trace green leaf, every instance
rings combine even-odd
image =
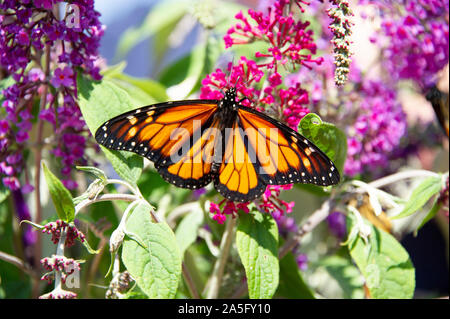
[[[189,246],[194,243],[197,238],[198,230],[203,223],[204,219],[204,215],[200,207],[196,210],[191,212],[184,217],[177,227],[175,233],[179,249],[180,249],[180,255],[184,257],[184,253]]]
[[[118,76],[106,79],[110,81],[126,92],[130,98],[131,104],[136,107],[140,107],[148,105],[154,104],[158,101],[155,99],[146,92],[139,87],[138,87],[126,80],[122,79]]]
[[[299,124],[299,133],[301,134],[310,140],[318,147],[333,161],[339,172],[343,172],[343,169],[347,152],[347,139],[345,133],[333,124],[322,121],[319,116],[313,113],[310,113],[303,117]]]
[[[127,92],[119,87],[110,80],[106,79],[99,82],[94,82],[80,76],[78,78],[78,102],[83,116],[92,134],[95,135],[96,130],[105,122],[116,116],[128,111],[135,109]],[[120,177],[134,185],[135,185],[142,171],[143,165],[143,158],[130,152],[111,150],[101,147],[105,154]]]
[[[167,95],[165,86],[153,80],[149,79],[143,79],[129,76],[122,73],[118,73],[113,77],[119,80],[127,82],[146,93],[150,97],[157,102],[163,102],[169,100],[169,98]],[[146,104],[150,103],[147,100]]]
[[[435,217],[435,216],[440,210],[442,206],[442,202],[440,201],[436,198],[432,207],[425,217],[424,218],[421,223],[414,232],[414,236],[417,236],[418,231],[430,220]]]
[[[98,250],[93,249],[89,244],[86,238],[84,241],[79,240],[83,245],[85,247],[89,254],[98,254],[100,251],[100,249]]]
[[[116,76],[118,74],[122,74],[125,69],[127,65],[127,63],[126,61],[122,61],[114,65],[108,66],[107,67],[107,68],[101,70],[100,73],[103,77],[107,77],[107,78]]]
[[[172,94],[168,93],[174,100],[183,99],[189,96],[201,79],[205,65],[207,49],[208,46],[204,43],[197,45],[187,57],[183,58],[177,63],[173,64],[171,68],[165,71],[165,73],[161,76],[160,81],[169,87],[170,86],[169,90]],[[175,77],[174,73],[178,73]]]
[[[136,186],[137,181],[142,173],[143,165],[143,159],[135,154],[128,152],[110,150],[102,146],[100,147],[109,161],[110,161],[114,169],[120,177],[129,182]]]
[[[290,252],[280,260],[280,280],[278,288],[277,293],[286,298],[293,299],[313,299],[315,298],[312,292],[308,286],[307,286],[302,277],[297,263],[293,254]]]
[[[67,222],[73,222],[75,214],[75,209],[72,197],[69,191],[65,187],[59,179],[50,171],[44,163],[42,163],[44,175],[48,186],[51,197],[57,212],[59,218]]]
[[[397,240],[391,235],[375,227],[370,222],[364,221],[371,229],[371,233],[368,239],[367,246],[364,241],[360,236],[356,236],[348,244],[348,248],[351,256],[364,277],[371,296],[376,299],[399,299],[412,298],[414,293],[415,285],[415,270],[407,252]],[[347,219],[348,233],[357,224],[352,214]]]
[[[3,91],[5,89],[16,83],[12,76],[10,76],[0,80],[0,104],[3,103],[4,100]]]
[[[44,229],[44,226],[33,222],[28,220],[23,220],[20,222],[20,226],[23,223],[28,224],[37,229],[40,230]]]
[[[347,252],[345,256],[335,255],[326,257],[319,261],[319,267],[322,267],[337,284],[341,291],[340,295],[336,298],[359,299],[364,298],[364,291],[363,286],[364,282],[360,272],[356,266],[352,262],[350,257]]]
[[[214,69],[216,61],[224,49],[222,43],[218,43],[218,40],[210,36],[205,42],[199,44],[187,55],[165,69],[163,71],[160,76],[160,82],[169,88],[170,95],[172,99],[184,99],[196,91],[200,88],[201,80]]]
[[[87,172],[95,176],[101,180],[102,182],[106,182],[107,178],[107,177],[103,170],[100,169],[95,167],[87,166],[76,166],[77,169],[82,171]]]
[[[422,208],[428,201],[431,197],[439,193],[441,189],[442,185],[442,179],[439,175],[439,177],[431,177],[427,178],[414,189],[409,199],[406,203],[404,209],[397,215],[390,218],[392,219],[397,219],[406,217],[411,215]]]
[[[135,284],[132,288],[127,291],[122,297],[121,295],[121,299],[148,299],[148,296],[140,289],[138,285]]]
[[[250,298],[259,298],[263,299],[271,298],[277,289],[279,281],[279,268],[278,253],[277,249],[278,245],[278,230],[277,225],[271,215],[261,213],[254,208],[250,213],[241,213],[239,216],[239,222],[236,234],[236,243],[239,255],[246,272],[249,294]]]
[[[126,229],[140,237],[146,245],[147,249],[145,249],[134,240],[125,237],[122,248],[122,260],[126,267],[141,289],[151,298],[173,298],[176,293],[181,273],[181,261],[179,249],[177,245],[175,236],[169,226],[163,222],[154,224],[151,220],[149,207],[145,204],[139,204],[134,210],[129,217],[126,225]]]
[[[140,27],[136,28],[130,28],[124,32],[119,41],[116,57],[121,58],[125,56],[134,46],[154,35],[164,32],[166,35],[166,40],[171,32],[186,13],[189,5],[189,1],[181,1],[165,1],[155,5],[149,13]]]
[[[326,187],[317,186],[312,184],[307,184],[297,183],[293,186],[301,190],[312,194],[320,197],[329,196],[330,194]]]

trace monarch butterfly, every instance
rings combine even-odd
[[[267,185],[279,185],[295,183],[309,183],[324,186],[336,184],[340,181],[339,173],[332,161],[317,147],[310,141],[284,124],[252,108],[244,106],[237,102],[235,88],[229,88],[221,100],[190,100],[166,102],[138,108],[115,117],[101,125],[96,132],[95,137],[98,143],[110,149],[134,152],[153,161],[158,172],[167,182],[182,188],[197,189],[205,186],[212,181],[217,191],[226,198],[233,201],[246,202],[256,199],[265,191]]]

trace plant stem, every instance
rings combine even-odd
[[[34,279],[39,281],[40,278],[38,274],[34,272],[33,268],[28,264],[19,258],[15,256],[8,254],[4,252],[0,251],[0,259],[13,265],[17,267],[29,275]]]
[[[279,259],[281,259],[295,247],[306,234],[310,232],[319,224],[326,219],[329,213],[333,206],[331,198],[324,202],[320,208],[313,213],[299,229],[297,233],[291,238],[282,246],[279,252]]]
[[[61,230],[61,235],[57,245],[56,256],[59,257],[63,257],[64,255],[64,249],[66,237],[66,230],[64,229]],[[61,271],[55,271],[55,290],[58,289],[62,289]]]
[[[214,299],[218,297],[219,292],[224,270],[231,246],[234,230],[236,223],[236,218],[229,218],[228,222],[221,241],[220,248],[220,252],[217,260],[214,266],[213,273],[208,284],[209,285],[206,297],[208,299]]]
[[[39,120],[37,131],[36,145],[35,164],[35,197],[36,213],[33,220],[37,223],[41,223],[42,217],[40,186],[42,150],[43,128],[44,124],[44,120]],[[41,237],[39,234],[36,238],[34,253],[34,261],[36,269],[39,266],[41,257]],[[45,56],[46,68],[45,72],[46,80],[48,80],[50,73],[50,46],[47,44],[45,48]],[[40,110],[44,109],[47,103],[47,99],[48,85],[44,85],[41,97],[40,104]],[[34,284],[32,291],[32,296],[36,298],[39,294],[39,282]]]
[[[195,210],[201,210],[201,207],[198,202],[191,202],[179,206],[172,210],[170,214],[167,218],[166,222],[171,226],[175,225],[175,222],[179,217],[191,212]]]
[[[188,269],[183,261],[182,266],[182,271],[185,282],[191,295],[193,299],[200,299],[200,296],[196,288]]]
[[[142,197],[142,195],[137,187],[133,187],[132,185],[125,181],[118,179],[108,179],[107,182],[107,184],[118,184],[126,186],[127,188],[131,190],[134,194],[139,196]]]
[[[94,203],[98,202],[116,200],[121,200],[131,202],[141,199],[139,197],[135,195],[125,194],[102,194],[104,195],[100,195],[93,199],[86,199],[80,202],[75,208],[75,216],[82,209]]]
[[[409,170],[407,171],[401,172],[390,175],[379,179],[369,183],[370,186],[375,188],[379,188],[396,182],[400,180],[412,178],[423,177],[439,177],[440,175],[436,173],[430,171],[424,170]]]

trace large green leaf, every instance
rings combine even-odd
[[[79,76],[78,81],[78,102],[83,116],[92,134],[94,135],[99,126],[114,117],[132,109],[140,105],[133,105],[132,101],[126,91],[119,87],[110,80],[106,79],[98,82],[92,81]],[[105,154],[120,177],[134,185],[142,172],[143,162],[143,158],[130,152],[109,150],[103,147],[102,148]]]
[[[355,236],[351,238],[348,244],[348,248],[351,256],[364,277],[372,298],[379,299],[399,299],[412,298],[414,293],[415,285],[415,270],[407,252],[397,240],[391,235],[379,229],[368,222],[364,221],[371,229],[367,244],[360,236]],[[352,233],[352,229],[357,224],[352,214],[347,219],[348,234]]]
[[[177,290],[181,273],[181,260],[180,253],[175,236],[170,228],[165,222],[155,223],[152,222],[148,205],[144,204],[139,204],[134,210],[129,217],[126,226],[127,232],[132,233],[142,240],[147,248],[144,248],[131,238],[126,237],[123,243],[122,250],[122,260],[126,267],[141,289],[147,294],[149,298],[156,298],[160,299],[174,298]]]
[[[270,214],[263,214],[255,209],[249,213],[241,213],[239,216],[239,222],[236,234],[236,243],[239,255],[246,272],[248,288],[250,298],[271,298],[277,289],[279,281],[279,268],[278,253],[277,249],[278,245],[278,226]]]
[[[150,79],[145,79],[132,77],[122,73],[114,74],[114,78],[127,82],[136,87],[140,89],[149,95],[153,99],[157,102],[163,102],[169,100],[169,98],[166,93],[166,88],[160,83]],[[146,103],[149,104],[148,100]]]
[[[313,299],[315,298],[312,292],[308,286],[307,286],[302,277],[297,263],[293,254],[290,252],[280,260],[280,280],[277,292],[279,294],[283,297],[291,299]]]
[[[409,199],[406,203],[404,209],[397,215],[390,218],[397,219],[406,217],[411,215],[423,207],[428,201],[431,197],[439,193],[441,189],[442,185],[442,180],[441,175],[437,177],[431,177],[427,178],[418,185],[413,191]]]
[[[67,222],[73,222],[75,214],[75,209],[72,197],[70,193],[62,183],[47,167],[44,162],[42,165],[44,174],[52,200],[59,218]]]

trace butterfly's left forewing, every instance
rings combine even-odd
[[[198,188],[207,184],[211,181],[210,168],[201,161],[199,163],[197,151],[208,145],[200,140],[205,138],[204,133],[213,123],[214,115],[217,109],[217,101],[193,100],[157,104],[128,112],[112,119],[101,126],[97,131],[95,137],[98,142],[110,149],[131,151],[145,157],[154,162],[160,174],[169,182],[179,187]]]

